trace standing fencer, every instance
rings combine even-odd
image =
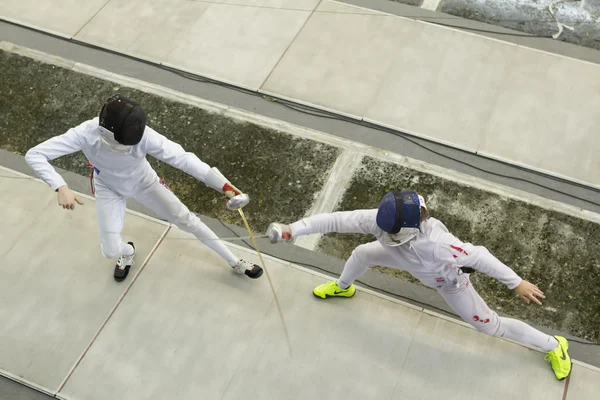
[[[218,172],[202,161],[194,154],[186,151],[180,146],[146,125],[146,116],[142,107],[131,99],[117,94],[107,100],[103,106],[99,116],[83,123],[30,149],[24,159],[40,178],[58,193],[58,205],[73,211],[75,203],[83,204],[68,187],[59,173],[50,165],[49,161],[68,154],[82,151],[93,166],[93,183],[95,191],[97,215],[102,254],[107,258],[118,260],[114,269],[114,280],[121,281],[126,278],[135,256],[135,248],[132,242],[125,243],[121,238],[127,199],[134,198],[183,231],[193,234],[226,261],[236,273],[244,274],[251,278],[259,278],[263,272],[262,268],[235,256],[201,220],[188,209],[169,189],[152,168],[146,158],[147,154],[185,172],[226,196],[227,208],[235,209],[245,206],[249,200],[248,196],[242,193]]]
[[[407,271],[425,285],[437,290],[444,299],[460,317],[484,334],[506,338],[537,347],[548,353],[545,358],[551,365],[557,378],[564,379],[571,373],[571,362],[568,352],[568,343],[565,337],[548,335],[519,320],[498,316],[477,293],[469,279],[469,272],[477,270],[490,276],[505,284],[528,304],[532,301],[541,305],[538,298],[545,298],[543,292],[535,285],[519,277],[515,272],[492,255],[485,247],[464,243],[450,233],[442,222],[429,216],[424,198],[413,191],[394,191],[384,194],[378,209],[347,211],[321,214],[300,220],[289,225],[273,223],[269,226],[267,233],[272,243],[287,241],[294,237],[311,234],[335,232],[373,234],[378,240],[357,247],[347,261],[339,279],[313,288],[314,295],[321,298],[332,296],[351,297],[356,293],[353,282],[372,266],[383,266]]]

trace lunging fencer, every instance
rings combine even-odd
[[[547,353],[545,358],[551,365],[557,378],[564,379],[571,373],[571,362],[568,352],[568,343],[565,337],[548,335],[519,320],[498,316],[477,293],[469,278],[469,273],[477,270],[498,280],[511,289],[528,304],[532,301],[540,305],[538,298],[545,298],[543,292],[535,285],[521,278],[510,268],[493,256],[485,247],[463,242],[449,232],[443,223],[429,215],[424,198],[414,191],[401,191],[393,190],[384,195],[377,209],[346,211],[315,215],[289,224],[271,223],[267,231],[271,243],[284,242],[299,236],[329,232],[371,234],[378,240],[356,247],[347,262],[339,279],[316,287],[313,292],[318,298],[337,297],[352,297],[355,293],[354,281],[373,266],[383,266],[406,271],[429,287],[434,288],[460,317],[484,334],[506,338],[522,343],[538,347]]]
[[[146,115],[142,107],[133,100],[118,94],[108,99],[103,106],[98,117],[86,121],[62,134],[37,145],[27,152],[25,159],[36,175],[58,193],[58,204],[68,210],[73,210],[77,204],[83,204],[68,187],[63,178],[48,162],[68,154],[82,151],[93,166],[93,184],[95,191],[98,226],[102,254],[107,258],[116,260],[113,276],[115,280],[122,281],[127,277],[135,256],[134,242],[125,242],[120,235],[123,229],[127,198],[134,198],[166,220],[183,230],[194,235],[227,262],[235,272],[256,279],[264,273],[261,267],[236,257],[200,219],[189,210],[159,177],[146,159],[146,155],[152,156],[194,177],[225,196],[227,207],[233,210],[243,207],[249,202],[249,197],[234,186],[216,170],[199,159],[195,154],[185,151],[182,147],[146,125]]]

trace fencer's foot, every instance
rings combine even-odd
[[[248,277],[252,279],[256,279],[260,277],[263,273],[263,269],[259,266],[251,263],[247,261],[240,259],[236,265],[232,267],[235,272],[240,274],[244,274],[248,276]]]
[[[352,297],[355,293],[355,289],[354,285],[351,285],[346,289],[341,288],[336,281],[333,281],[328,283],[318,286],[313,290],[313,294],[317,297],[324,299],[328,297]]]
[[[134,248],[134,252],[131,256],[121,255],[118,260],[114,270],[114,279],[118,282],[123,281],[127,276],[129,272],[130,268],[133,264],[135,255],[135,247],[133,242],[127,242]]]
[[[270,243],[276,244],[274,243],[289,241],[292,235],[290,226],[278,223],[271,223],[268,228],[266,233],[269,239]]]
[[[559,336],[554,336],[559,343],[555,350],[549,351],[545,357],[545,360],[551,363],[552,368],[557,378],[557,379],[561,380],[567,378],[571,372],[572,364],[570,357],[568,353],[568,342],[565,337]]]

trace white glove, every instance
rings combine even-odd
[[[271,223],[268,228],[266,234],[268,236],[270,243],[286,242],[290,240],[292,236],[291,229],[290,225],[286,225],[277,223]]]
[[[229,182],[227,180],[220,172],[216,167],[211,168],[215,173],[217,175],[227,182],[223,186],[221,189],[227,198],[226,203],[228,209],[233,210],[241,209],[249,203],[249,196],[243,193]]]
[[[243,193],[238,189],[229,183],[226,183],[223,187],[223,191],[227,198],[226,202],[228,209],[232,210],[236,210],[245,207],[249,202],[249,196]]]

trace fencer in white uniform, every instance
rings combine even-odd
[[[321,298],[334,297],[352,297],[355,293],[353,282],[373,266],[382,266],[407,271],[427,286],[435,289],[459,316],[479,331],[488,335],[502,337],[538,347],[547,352],[546,358],[551,364],[558,380],[566,378],[571,371],[571,362],[567,352],[568,343],[565,337],[548,335],[519,320],[501,317],[489,307],[476,291],[469,278],[469,273],[476,271],[489,275],[513,290],[528,303],[532,301],[541,304],[537,297],[544,298],[543,292],[536,286],[522,279],[511,269],[496,258],[484,247],[462,242],[448,231],[442,222],[429,216],[424,198],[413,191],[394,191],[384,194],[378,209],[346,211],[317,215],[300,220],[289,225],[273,223],[269,226],[267,233],[272,243],[283,242],[299,236],[319,233],[323,234],[331,232],[372,234],[377,240],[357,247],[347,261],[339,279],[313,288],[314,295]]]
[[[134,260],[135,248],[132,242],[125,243],[120,235],[123,229],[127,198],[134,198],[180,229],[193,234],[221,257],[238,273],[253,278],[261,277],[263,271],[259,266],[238,258],[224,245],[212,231],[177,198],[147,162],[146,155],[152,156],[196,178],[225,196],[228,208],[235,209],[245,206],[250,198],[236,188],[216,170],[202,161],[194,154],[186,151],[180,146],[146,125],[146,116],[142,107],[133,100],[121,95],[115,95],[106,101],[98,117],[86,121],[62,134],[37,145],[27,152],[25,160],[40,178],[58,193],[59,205],[66,209],[75,209],[75,203],[83,204],[70,190],[62,177],[48,162],[68,154],[82,151],[93,166],[93,183],[95,191],[98,224],[102,254],[107,258],[117,260],[114,270],[114,278],[118,281],[125,279]]]

